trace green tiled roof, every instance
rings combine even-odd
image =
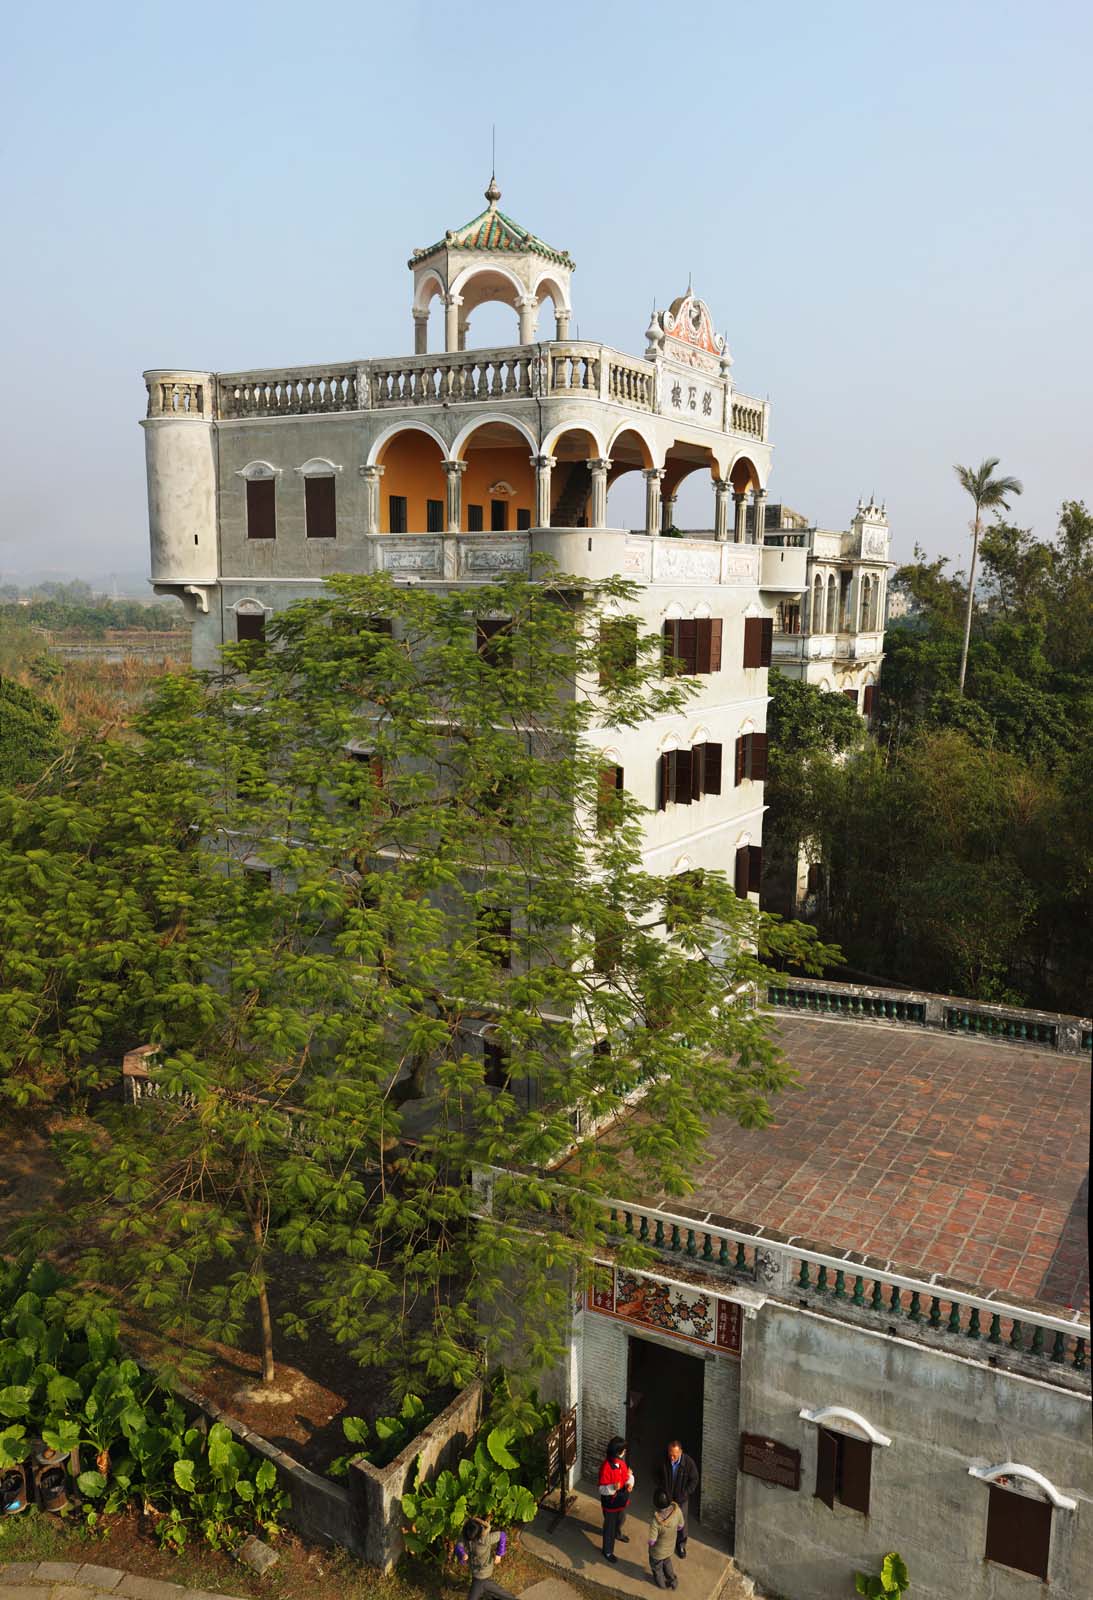
[[[492,205],[460,228],[448,231],[443,239],[426,248],[415,250],[410,260],[410,266],[445,248],[456,248],[493,251],[504,253],[531,252],[571,269],[574,264],[568,253],[554,249]]]

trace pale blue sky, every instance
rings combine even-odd
[[[772,399],[776,466],[770,492],[830,526],[845,525],[860,492],[888,499],[898,558],[918,539],[932,552],[964,552],[967,514],[950,465],[994,454],[1027,484],[1019,518],[1048,533],[1063,496],[1093,498],[1090,391],[1093,368],[1093,7],[1080,3],[675,5],[559,0],[554,5],[281,3],[39,4],[8,8],[0,64],[3,213],[3,474],[0,480],[0,572],[59,567],[76,573],[141,572],[146,564],[141,369],[152,366],[236,368],[404,352],[411,348],[409,253],[480,210],[495,120],[504,210],[575,256],[574,304],[581,335],[640,353],[651,301],[666,305],[693,278],[731,344],[739,386]],[[504,337],[483,315],[473,343]]]

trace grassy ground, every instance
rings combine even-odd
[[[9,1561],[85,1561],[193,1588],[256,1600],[438,1600],[464,1600],[468,1584],[467,1568],[449,1572],[405,1559],[396,1573],[386,1578],[340,1551],[325,1551],[287,1534],[276,1544],[281,1560],[261,1579],[227,1555],[196,1543],[179,1555],[161,1551],[135,1515],[114,1517],[106,1531],[90,1535],[77,1518],[27,1512],[20,1516],[0,1519],[0,1564]],[[497,1581],[518,1594],[540,1579],[556,1575],[551,1568],[524,1553],[517,1544],[497,1566]],[[591,1600],[596,1591],[567,1575],[566,1580],[577,1592]]]

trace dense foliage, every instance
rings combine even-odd
[[[184,627],[181,609],[176,605],[146,604],[137,600],[117,600],[80,591],[87,586],[73,586],[78,592],[51,595],[35,594],[33,598],[21,600],[0,595],[0,630],[33,627],[53,632],[75,632],[94,637],[101,637],[110,630],[175,631]]]
[[[1088,800],[1093,773],[1093,519],[1081,503],[1067,502],[1052,543],[1002,522],[985,529],[981,544],[983,581],[971,635],[965,695],[958,695],[965,585],[960,574],[949,576],[945,559],[927,563],[921,553],[896,575],[916,601],[916,612],[888,628],[875,740],[854,749],[825,724],[829,708],[818,691],[774,683],[767,837],[785,873],[799,843],[822,868],[813,910],[822,935],[839,941],[854,968],[911,986],[1080,1013],[1088,1009],[1093,956],[1086,930],[1093,883],[1093,815]]]
[[[60,752],[61,744],[58,735],[59,713],[36,691],[0,674],[0,790],[34,781]]]
[[[57,1232],[83,1239],[82,1271],[172,1329],[235,1341],[257,1316],[267,1379],[275,1361],[270,1275],[306,1281],[282,1319],[299,1336],[318,1323],[358,1360],[390,1368],[397,1395],[455,1385],[516,1346],[526,1369],[541,1370],[559,1351],[570,1281],[599,1241],[603,1216],[580,1191],[683,1192],[711,1115],[727,1112],[754,1126],[769,1119],[767,1097],[790,1079],[767,1020],[733,998],[764,977],[767,956],[813,963],[823,955],[810,932],[759,915],[719,873],[673,881],[673,939],[664,939],[665,882],[643,868],[638,807],[624,790],[605,794],[590,737],[600,716],[617,726],[688,699],[688,680],[662,678],[659,635],[643,639],[636,663],[613,662],[597,702],[573,696],[573,681],[598,682],[600,612],[624,609],[630,590],[615,580],[585,596],[514,578],[476,591],[479,615],[512,619],[507,629],[479,634],[465,599],[397,585],[385,577],[334,579],[322,598],[292,607],[272,626],[270,647],[233,646],[223,675],[170,679],[142,721],[140,750],[106,750],[75,782],[0,807],[0,911],[10,929],[3,978],[24,1001],[7,1015],[2,1062],[9,1096],[22,1102],[101,1086],[122,1043],[163,1042],[154,1098],[127,1109],[103,1099],[59,1140],[70,1188]],[[554,1195],[551,1226],[529,1234],[522,1223],[541,1195],[537,1176],[594,1126],[605,1130]],[[525,1174],[494,1184],[489,1226],[469,1173],[492,1162]],[[622,1115],[641,1093],[648,1115]]]
[[[66,1455],[76,1449],[85,1465],[77,1481],[88,1523],[135,1502],[151,1515],[160,1541],[179,1548],[193,1527],[215,1548],[234,1546],[255,1529],[275,1530],[286,1497],[277,1487],[274,1465],[255,1460],[221,1423],[206,1431],[188,1423],[182,1406],[120,1349],[112,1314],[72,1289],[46,1262],[0,1260],[0,1470],[25,1461],[36,1438]]]

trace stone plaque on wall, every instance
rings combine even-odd
[[[741,1472],[793,1490],[799,1490],[801,1455],[800,1451],[774,1440],[755,1434],[741,1434],[739,1468]]]

